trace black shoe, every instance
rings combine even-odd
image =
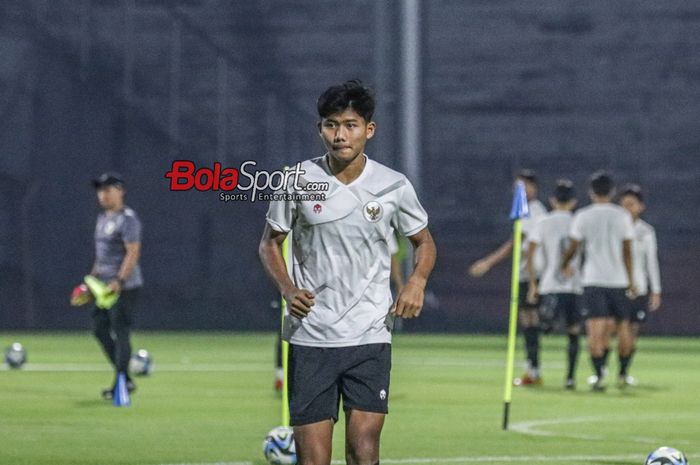
[[[113,400],[115,387],[111,387],[113,388],[102,390],[101,394],[103,399],[108,400]],[[127,380],[126,385],[128,393],[130,394],[135,391],[137,387],[136,386],[134,382],[130,380]]]
[[[569,378],[569,379],[566,380],[565,385],[565,389],[570,390],[575,390],[576,388],[574,379]]]

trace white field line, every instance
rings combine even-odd
[[[540,436],[566,438],[590,441],[601,441],[610,439],[601,435],[590,435],[574,433],[566,433],[554,432],[543,429],[541,427],[569,424],[599,422],[607,423],[618,418],[623,421],[622,417],[611,418],[609,417],[573,417],[567,418],[528,421],[514,423],[508,428],[512,431],[522,434],[533,436]],[[646,444],[651,447],[658,446],[662,441],[654,438],[640,437],[630,437],[625,439],[625,442],[629,442]],[[692,444],[688,441],[678,440],[674,440],[674,444]],[[630,417],[625,415],[624,420],[628,421]]]
[[[154,363],[155,371],[162,372],[265,372],[271,370],[271,362],[246,362],[242,363],[216,363],[210,364],[188,363]],[[105,363],[33,363],[29,362],[18,371],[43,372],[98,372],[111,371],[110,367]],[[501,361],[478,361],[452,362],[441,360],[419,360],[413,361],[395,361],[394,366],[398,368],[405,366],[414,366],[424,368],[448,367],[461,368],[481,368],[504,367],[505,363]],[[563,367],[563,363],[545,363],[545,369],[559,369]],[[0,364],[0,371],[12,371],[6,364]]]
[[[640,462],[645,458],[642,454],[628,454],[624,455],[568,455],[546,456],[542,455],[524,456],[473,456],[451,457],[412,457],[396,459],[381,458],[380,463],[396,465],[417,465],[432,464],[436,465],[445,464],[474,463],[510,463],[533,462],[589,462],[593,461],[600,462],[614,462],[624,460],[636,460]],[[253,462],[239,461],[237,462],[186,463],[172,464],[159,464],[162,465],[253,465]],[[333,460],[332,465],[340,465],[345,464],[345,460]]]

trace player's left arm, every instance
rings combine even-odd
[[[131,214],[125,217],[121,233],[122,239],[125,249],[125,255],[117,275],[116,279],[109,283],[109,286],[113,292],[120,293],[125,282],[129,277],[137,265],[141,254],[141,223],[135,215]]]
[[[431,234],[427,227],[417,233],[408,237],[414,248],[415,260],[415,264],[413,272],[398,295],[394,308],[394,313],[398,316],[405,318],[413,318],[419,316],[423,307],[424,297],[424,293],[428,278],[435,264],[437,251]]]
[[[125,244],[126,252],[116,279],[109,283],[109,286],[113,292],[121,292],[123,284],[131,274],[138,263],[141,252],[141,242],[133,242]]]
[[[648,240],[646,258],[646,265],[649,278],[650,287],[649,306],[650,311],[657,311],[661,305],[661,292],[660,271],[658,257],[658,249],[656,236],[655,232],[652,232],[647,239]]]

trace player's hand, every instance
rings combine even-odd
[[[651,293],[649,297],[649,300],[648,307],[651,312],[655,312],[656,311],[660,308],[661,304],[661,294],[659,293]]]
[[[424,298],[424,285],[417,281],[409,279],[399,294],[391,313],[393,313],[399,317],[408,319],[418,317],[420,314],[423,306]]]
[[[308,289],[299,289],[295,287],[294,288],[284,294],[284,295],[290,315],[291,315],[299,319],[305,318],[311,310],[315,303],[313,294]]]
[[[562,269],[561,272],[562,276],[567,279],[571,279],[574,275],[575,273],[575,269],[571,266],[570,265]]]
[[[635,284],[629,285],[626,291],[626,296],[631,300],[635,299],[638,295],[638,292]]]
[[[488,261],[484,259],[477,261],[470,266],[469,270],[469,274],[473,277],[477,277],[475,278],[481,277],[489,271],[491,267]]]
[[[115,279],[111,281],[108,285],[109,289],[110,289],[111,293],[115,293],[118,294],[122,291],[122,287],[120,281]]]
[[[538,292],[537,285],[532,283],[528,286],[528,291],[526,299],[528,304],[533,304],[531,305],[537,304],[538,296]]]

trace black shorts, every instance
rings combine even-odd
[[[631,301],[631,305],[632,309],[630,321],[633,323],[640,323],[644,322],[647,318],[649,310],[649,299],[648,295],[637,296],[637,297]]]
[[[537,302],[533,304],[527,303],[527,296],[529,288],[529,282],[525,281],[521,281],[519,284],[519,292],[518,301],[520,310],[532,311],[537,310],[540,304],[539,296]]]
[[[579,307],[579,296],[572,293],[554,293],[552,294],[546,294],[541,296],[541,303],[539,309],[539,313],[542,329],[546,331],[551,329],[558,320],[563,319],[567,327],[573,326],[577,324],[581,321],[581,313]]]
[[[592,287],[585,287],[582,299],[581,313],[584,318],[613,318],[619,321],[630,320],[632,315],[632,308],[631,301],[626,295],[626,289],[622,288],[611,288],[591,286]]]
[[[344,410],[354,409],[363,411],[387,414],[391,364],[391,344],[384,343],[332,348],[310,347],[290,344],[288,377],[290,418],[292,426],[309,424],[329,419],[338,420],[340,399],[342,398]]]

